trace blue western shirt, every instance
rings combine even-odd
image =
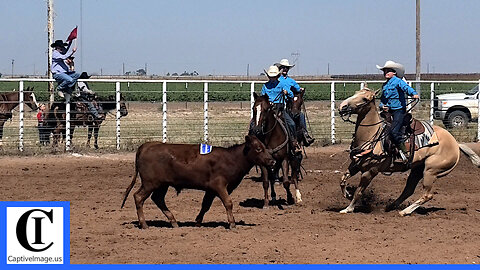
[[[282,75],[281,77],[280,75],[279,81],[284,83],[288,89],[295,93],[299,93],[300,91],[300,87],[298,83],[293,79],[290,77],[285,77]]]
[[[404,81],[398,77],[394,76],[387,81],[383,85],[383,90],[382,95],[380,99],[380,109],[384,106],[388,106],[390,110],[396,110],[406,108],[406,101],[405,94],[411,96],[419,94]]]
[[[287,96],[291,98],[295,97],[294,96],[292,91],[288,88],[286,86],[283,82],[276,80],[278,81],[269,81],[263,85],[261,93],[261,95],[267,94],[269,97],[269,101],[273,103],[280,103],[284,105],[285,101],[283,97],[282,91],[285,90],[287,91]]]

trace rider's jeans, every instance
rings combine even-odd
[[[397,110],[393,110],[391,111],[393,119],[392,124],[391,135],[394,143],[398,146],[402,141],[403,134],[402,133],[402,126],[406,112],[406,110],[404,109],[399,109]]]
[[[80,75],[80,74],[73,72],[69,72],[67,73],[59,73],[53,74],[53,78],[57,81],[59,85],[58,84],[57,90],[65,92],[71,94],[71,91],[73,91],[73,87],[75,84]]]

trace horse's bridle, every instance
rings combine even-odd
[[[271,154],[273,154],[277,152],[287,145],[288,141],[288,133],[285,126],[284,125],[279,117],[277,116],[278,112],[275,112],[272,105],[270,105],[266,111],[263,113],[267,114],[271,111],[273,111],[273,115],[275,119],[275,123],[271,129],[265,132],[264,129],[265,125],[265,121],[262,122],[260,130],[261,130],[262,135],[266,135],[272,132],[275,128],[277,124],[278,123],[281,127],[284,133],[286,138],[284,142],[278,146],[273,149],[271,149]]]

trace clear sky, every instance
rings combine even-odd
[[[318,75],[331,74],[377,73],[376,64],[382,65],[386,60],[393,60],[404,64],[408,73],[415,73],[415,0],[328,0],[269,1],[247,0],[238,1],[216,0],[54,0],[55,17],[54,21],[55,39],[65,39],[75,26],[79,25],[78,51],[76,55],[76,69],[95,74],[121,74],[125,64],[125,71],[134,71],[147,66],[148,74],[163,75],[167,73],[197,72],[201,75],[246,75],[248,65],[250,75],[257,75],[273,63],[285,57],[298,64],[290,73],[294,75]],[[463,73],[480,72],[480,0],[421,0],[421,26],[422,72],[451,73]],[[7,75],[11,74],[13,58],[14,74],[44,74],[47,66],[47,5],[46,0],[0,0],[0,73]]]

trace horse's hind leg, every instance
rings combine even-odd
[[[211,192],[207,191],[204,196],[202,203],[202,207],[200,211],[195,220],[196,222],[196,226],[199,227],[200,227],[203,220],[205,214],[210,208],[215,197],[215,194]]]
[[[433,194],[432,190],[433,184],[436,180],[437,178],[436,174],[426,171],[424,176],[423,185],[425,192],[420,199],[414,202],[414,203],[398,213],[402,216],[409,215],[413,212],[420,206],[426,202],[427,202],[433,198]]]
[[[95,149],[99,149],[98,142],[99,127],[98,126],[93,128],[94,130],[94,147]]]
[[[93,128],[91,125],[88,125],[87,129],[88,129],[87,137],[87,141],[86,146],[88,148],[90,148],[90,141],[92,136]]]
[[[302,202],[301,194],[298,185],[298,177],[300,173],[301,165],[302,155],[300,155],[293,158],[290,163],[292,172],[291,177],[291,181],[293,182],[295,189],[296,199],[296,203],[298,203]]]
[[[167,207],[165,201],[165,196],[168,190],[168,186],[162,186],[154,191],[151,197],[151,198],[155,203],[161,210],[168,219],[171,224],[174,228],[177,228],[178,226],[177,222],[173,215]]]
[[[413,168],[412,169],[409,176],[408,176],[406,184],[403,191],[399,197],[392,203],[386,206],[388,207],[384,210],[388,212],[391,211],[395,209],[404,201],[414,193],[416,187],[419,182],[423,177],[425,166],[424,164],[423,164]]]
[[[370,183],[371,181],[378,173],[377,171],[366,171],[368,172],[364,172],[361,176],[360,183],[353,196],[353,198],[348,206],[344,209],[339,212],[341,213],[350,213],[354,211],[354,206],[356,202],[361,196],[363,192]]]
[[[145,216],[143,211],[143,207],[144,201],[148,198],[151,193],[151,191],[150,190],[146,190],[144,186],[142,185],[138,191],[134,193],[134,198],[136,206],[138,219],[139,219],[139,225],[141,229],[147,229],[148,227],[145,220]]]
[[[269,204],[268,188],[269,186],[269,179],[268,175],[269,173],[266,167],[265,166],[261,166],[262,173],[263,179],[264,198],[264,204],[263,208],[265,209],[268,208]]]

